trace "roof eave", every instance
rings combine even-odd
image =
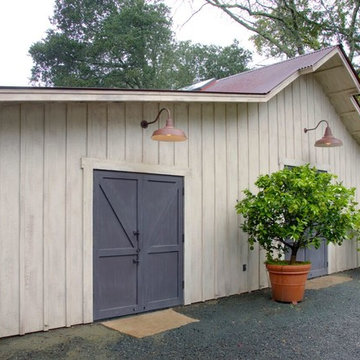
[[[133,102],[141,102],[145,101],[160,102],[266,102],[266,94],[250,94],[228,93],[216,93],[192,91],[169,91],[163,90],[159,91],[153,90],[127,90],[93,89],[69,89],[47,88],[26,88],[4,87],[0,89],[0,102],[122,102],[126,101]]]

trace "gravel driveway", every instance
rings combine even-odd
[[[177,311],[201,321],[186,326],[142,339],[136,339],[109,329],[99,324],[85,325],[16,337],[0,339],[0,359],[77,359],[145,359],[230,359],[267,359],[310,359],[345,360],[360,359],[360,269],[341,273],[352,277],[352,281],[318,290],[306,290],[305,301],[295,306],[271,301],[269,289],[177,308]]]

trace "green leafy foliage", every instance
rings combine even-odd
[[[148,2],[144,0],[124,0],[120,1],[110,0],[56,0],[55,12],[52,21],[55,29],[49,30],[45,39],[32,45],[29,51],[34,61],[35,65],[32,70],[32,79],[33,83],[49,86],[77,86],[146,88],[159,87],[162,80],[166,78],[168,68],[164,68],[164,64],[171,63],[172,51],[172,39],[171,22],[169,18],[169,10],[164,4],[156,2]]]
[[[360,213],[357,207],[357,203],[354,199],[355,188],[348,189],[335,180],[336,176],[331,174],[320,172],[308,165],[290,169],[286,168],[270,175],[263,175],[258,178],[255,184],[259,190],[257,194],[253,194],[248,189],[244,191],[245,196],[243,200],[239,201],[236,206],[237,213],[242,215],[244,220],[241,227],[249,236],[248,240],[252,248],[255,243],[259,243],[267,252],[269,258],[273,258],[275,253],[281,254],[283,250],[291,252],[291,263],[295,263],[298,250],[312,245],[316,248],[319,248],[323,239],[330,243],[341,245],[344,240],[360,235]]]
[[[219,78],[237,73],[246,69],[246,65],[251,59],[251,54],[240,47],[237,41],[227,47],[206,46],[187,42],[176,43],[171,26],[170,9],[162,1],[152,0],[56,0],[54,15],[51,20],[54,29],[48,30],[46,38],[33,44],[29,51],[34,63],[31,80],[34,85],[74,87],[99,87],[176,89],[212,77]]]
[[[204,80],[214,78],[218,79],[230,76],[247,70],[247,64],[251,61],[252,57],[251,52],[240,47],[238,41],[234,40],[232,44],[224,47],[212,45],[193,44],[189,41],[181,42],[177,44],[176,53],[176,57],[174,64],[176,70],[175,83],[177,88]]]

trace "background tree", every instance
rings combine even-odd
[[[185,42],[176,43],[172,29],[169,9],[162,1],[128,0],[56,0],[54,15],[51,20],[53,28],[47,31],[46,38],[32,45],[29,52],[34,62],[31,80],[34,85],[77,87],[160,88],[179,88],[210,77],[224,77],[244,70],[251,59],[251,53],[239,47],[237,41],[227,47],[207,46]]]
[[[180,42],[177,46],[175,63],[174,64],[176,69],[174,79],[175,87],[178,88],[204,80],[213,78],[220,79],[247,70],[247,66],[252,58],[251,52],[240,47],[238,41],[234,40],[232,44],[224,47],[212,45],[193,44],[189,41]]]
[[[254,33],[252,38],[259,53],[272,56],[284,54],[288,57],[304,54],[308,49],[316,50],[322,47],[339,43],[343,44],[350,60],[358,64],[360,53],[360,0],[321,0],[317,1],[299,0],[204,0],[208,3],[220,9],[242,26]]]
[[[56,0],[54,15],[51,22],[54,28],[48,31],[45,39],[32,45],[29,51],[35,64],[32,70],[32,82],[39,84],[61,86],[75,86],[147,88],[159,86],[167,74],[168,68],[163,66],[171,61],[173,45],[173,38],[169,16],[169,10],[164,4],[155,2],[147,2],[143,0],[124,0],[120,1],[108,0]]]

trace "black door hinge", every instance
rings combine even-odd
[[[182,289],[184,289],[184,279],[182,282]]]
[[[182,241],[184,244],[184,234],[182,234]]]
[[[182,194],[184,197],[184,188],[182,188]]]

